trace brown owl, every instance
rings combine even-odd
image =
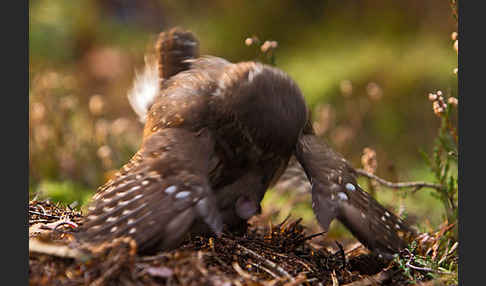
[[[337,217],[366,247],[383,254],[391,254],[406,246],[398,233],[410,230],[396,215],[386,209],[360,188],[356,182],[354,169],[340,156],[314,135],[307,105],[297,84],[284,72],[276,68],[256,62],[232,63],[221,58],[209,56],[199,56],[199,42],[193,34],[177,27],[159,35],[156,44],[156,56],[147,58],[144,71],[136,76],[133,88],[129,94],[130,103],[145,125],[141,147],[129,162],[121,168],[114,178],[99,188],[93,199],[86,221],[76,236],[82,241],[92,243],[108,241],[118,237],[129,236],[135,240],[140,251],[175,248],[187,234],[220,234],[224,228],[229,231],[246,230],[246,220],[260,212],[260,203],[267,189],[275,184],[286,169],[291,158],[301,165],[312,187],[312,207],[321,226],[327,230],[331,221]]]

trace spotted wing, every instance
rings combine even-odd
[[[326,232],[331,221],[336,218],[340,221],[368,248],[382,254],[387,255],[395,253],[407,245],[399,234],[409,233],[410,229],[401,219],[385,208],[366,192],[362,190],[356,182],[354,171],[341,156],[324,144],[313,134],[302,136],[297,146],[296,157],[303,167],[312,185],[312,206],[318,220]]]
[[[139,250],[143,251],[155,247],[163,249],[169,249],[178,245],[182,240],[194,221],[198,219],[202,220],[216,233],[220,233],[222,228],[222,221],[208,182],[208,164],[213,146],[210,134],[203,129],[198,132],[191,132],[183,129],[169,128],[158,131],[145,140],[142,149],[120,171],[115,178],[101,187],[95,196],[88,213],[86,221],[78,234],[78,238],[82,241],[92,243],[108,241],[118,237],[129,236],[135,239]]]

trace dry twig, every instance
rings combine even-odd
[[[294,282],[294,278],[286,271],[275,263],[271,261],[251,250],[237,243],[236,245],[242,252],[255,258],[261,261],[263,265],[270,268],[275,271],[282,276],[284,276]]]
[[[55,244],[42,242],[36,239],[29,239],[29,252],[45,254],[65,258],[71,258],[79,260],[83,260],[88,257],[88,255],[77,249],[72,248],[66,245]]]
[[[414,192],[422,188],[431,188],[439,190],[441,190],[444,188],[442,185],[420,181],[404,182],[400,182],[396,183],[390,182],[381,178],[362,169],[355,169],[356,173],[362,176],[372,179],[385,186],[391,188],[395,189],[408,188],[414,188]]]

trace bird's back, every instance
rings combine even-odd
[[[163,248],[176,245],[186,231],[221,231],[221,221],[230,229],[239,226],[260,210],[260,203],[267,188],[285,168],[307,117],[305,102],[296,84],[280,70],[256,62],[231,63],[223,59],[209,56],[197,58],[198,52],[188,34],[172,30],[165,34],[161,34],[157,46],[161,51],[155,64],[149,62],[147,69],[152,70],[157,66],[158,82],[148,83],[158,87],[157,93],[145,97],[145,110],[141,110],[141,118],[145,123],[142,146],[133,159],[120,170],[114,179],[102,186],[95,195],[88,219],[79,237],[87,241],[100,241],[123,235],[130,235],[136,239],[142,249],[162,244]],[[141,213],[135,217],[123,215],[136,209]],[[131,97],[131,102],[137,102],[136,94]],[[173,238],[167,233],[176,233]],[[128,227],[136,222],[138,226]]]
[[[245,228],[246,220],[260,211],[260,203],[266,191],[283,173],[292,154],[302,166],[312,186],[313,209],[320,224],[326,230],[332,220],[339,219],[359,239],[370,248],[385,253],[393,253],[406,246],[398,234],[409,229],[398,217],[383,207],[358,186],[354,171],[344,158],[320,141],[313,132],[308,110],[299,88],[291,78],[279,69],[254,62],[231,63],[221,58],[199,55],[197,39],[190,32],[174,29],[159,35],[156,56],[149,60],[143,74],[137,77],[129,99],[145,126],[141,148],[114,178],[98,189],[85,223],[77,237],[86,242],[100,242],[123,236],[133,237],[141,250],[158,248],[167,249],[175,247],[189,233],[221,232],[225,225],[229,230]]]

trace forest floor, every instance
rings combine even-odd
[[[371,253],[360,244],[353,244],[337,242],[334,251],[312,242],[312,239],[322,234],[309,234],[299,219],[288,218],[278,225],[270,225],[257,219],[252,221],[247,232],[240,236],[224,233],[220,238],[190,237],[176,250],[142,256],[137,253],[135,241],[124,237],[84,251],[76,249],[73,234],[83,222],[83,217],[80,211],[47,201],[29,201],[29,285],[219,285],[223,286],[238,285],[263,285],[267,286],[280,285],[344,285],[348,286],[381,285],[445,285],[441,279],[427,274],[432,270],[422,267],[414,267],[409,262],[405,268],[400,261],[411,261],[412,253],[399,253],[400,260],[387,261]],[[425,246],[417,249],[431,249]],[[421,241],[426,242],[423,235]]]

